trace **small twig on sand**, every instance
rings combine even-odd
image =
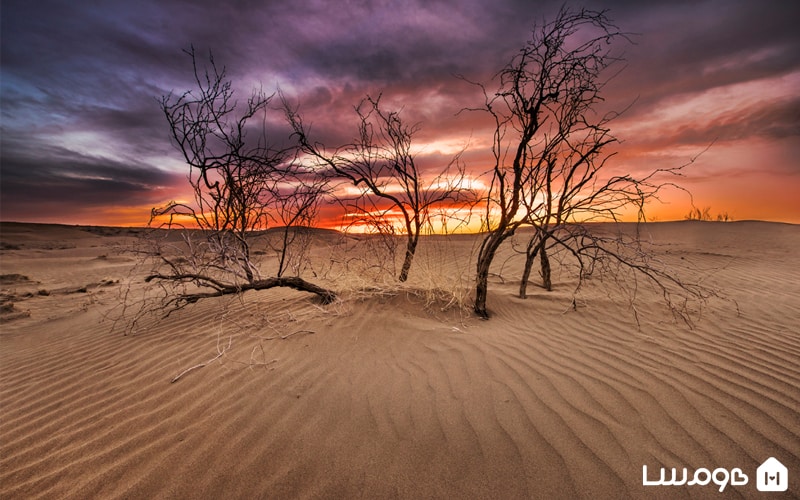
[[[303,333],[310,334],[314,334],[315,332],[311,330],[298,330],[293,332],[280,337],[280,338],[285,340],[286,339],[296,334]]]
[[[570,310],[577,311],[577,302],[575,297],[573,297],[571,302],[569,306],[563,311],[562,310],[562,314],[567,314]]]
[[[218,355],[211,359],[207,361],[193,366],[186,369],[172,379],[170,383],[174,383],[182,377],[188,373],[195,370],[203,367],[215,361],[224,355],[226,351],[230,348],[232,342],[232,338],[229,338],[228,345],[224,348],[220,350],[218,348]]]
[[[309,334],[313,334],[317,332],[310,330],[299,330],[292,332],[285,335],[280,335],[268,337],[264,337],[256,336],[262,340],[274,340],[279,339],[284,340],[294,335],[302,333]]]

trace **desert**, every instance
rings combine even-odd
[[[727,222],[680,221],[643,224],[641,228],[663,258],[720,293],[693,311],[691,325],[670,314],[655,291],[640,290],[634,302],[616,296],[608,282],[588,283],[576,297],[571,276],[555,265],[551,293],[532,283],[527,300],[516,297],[522,258],[509,247],[494,267],[489,298],[490,320],[478,319],[467,307],[477,235],[424,236],[408,283],[380,282],[362,272],[353,277],[329,264],[370,250],[361,242],[323,231],[314,236],[307,276],[337,291],[337,300],[324,306],[312,294],[281,288],[204,299],[167,315],[150,315],[132,330],[117,315],[126,293],[143,286],[136,255],[129,252],[142,229],[7,223],[0,226],[3,307],[0,334],[0,497],[9,498],[673,498],[762,497],[756,486],[756,467],[773,456],[788,469],[788,496],[800,491],[800,233],[797,225],[751,221]],[[643,465],[655,481],[659,470],[739,469],[750,478],[746,485],[727,484],[722,495],[716,483],[673,486],[643,485]]]

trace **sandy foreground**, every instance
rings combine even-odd
[[[785,498],[800,494],[800,226],[754,222],[714,223],[651,223],[646,230],[665,258],[686,265],[728,299],[709,301],[692,329],[667,314],[655,294],[642,292],[637,299],[638,328],[631,309],[602,283],[586,288],[572,311],[573,278],[556,270],[552,293],[532,284],[526,301],[515,297],[522,260],[509,249],[498,264],[488,303],[494,317],[484,322],[457,307],[444,308],[447,297],[427,291],[435,273],[452,277],[469,264],[477,236],[427,238],[407,289],[367,293],[349,290],[336,303],[323,307],[308,294],[282,289],[251,292],[240,298],[211,298],[163,319],[153,318],[130,336],[112,318],[127,282],[138,287],[133,256],[116,251],[134,239],[129,230],[2,223],[0,227],[3,308],[0,340],[0,498]],[[661,468],[687,468],[690,480],[697,469],[738,468],[750,479],[745,485],[719,485],[643,486],[643,464],[656,481]],[[758,492],[755,469],[770,456],[788,468],[788,493]],[[325,237],[315,243],[313,258],[322,260],[339,251]],[[338,276],[328,273],[319,279],[336,290]],[[468,278],[449,282],[448,287],[469,286]],[[216,358],[211,362],[170,381],[189,368]]]

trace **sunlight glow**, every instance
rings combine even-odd
[[[411,148],[411,154],[416,156],[429,155],[433,155],[454,156],[464,151],[469,147],[475,148],[475,144],[471,143],[473,141],[465,141],[463,137],[441,139],[428,142],[413,144]]]

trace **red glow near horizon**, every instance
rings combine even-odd
[[[695,179],[690,173],[681,185],[692,193],[692,197],[677,188],[664,191],[660,201],[649,204],[646,208],[647,221],[664,221],[683,220],[693,207],[703,209],[708,207],[712,216],[726,214],[733,220],[762,220],[800,224],[800,211],[794,193],[800,192],[800,177],[789,177],[756,171],[738,171],[735,175]],[[99,212],[52,217],[46,215],[26,221],[31,222],[130,227],[142,227],[147,225],[152,206],[124,207],[107,206]],[[348,229],[359,232],[369,231],[363,227],[351,226],[347,213],[337,205],[325,205],[315,227],[340,230]],[[448,223],[447,232],[452,232],[456,226],[461,231],[478,231],[480,227],[481,209],[476,207],[468,224],[461,223],[467,216],[467,207],[451,206],[444,209],[455,213],[456,217]],[[443,224],[439,215],[433,214],[432,221],[433,232],[440,232]],[[620,215],[623,221],[634,222],[638,218],[634,209]],[[400,235],[404,230],[399,214],[395,214],[392,223]]]

